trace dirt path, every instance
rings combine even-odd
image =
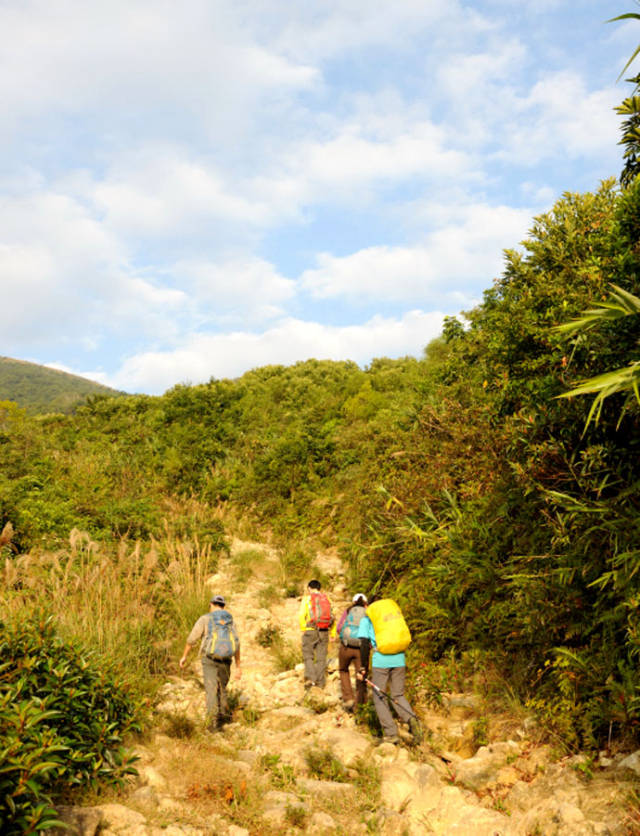
[[[523,728],[513,740],[499,741],[463,758],[469,727],[478,717],[473,695],[449,694],[442,711],[415,705],[429,734],[420,748],[379,744],[367,728],[341,709],[334,647],[329,649],[330,667],[326,689],[304,693],[297,621],[299,599],[281,597],[288,584],[276,552],[265,545],[235,541],[230,556],[210,580],[211,591],[225,595],[241,638],[243,677],[230,685],[235,720],[213,735],[202,728],[204,696],[199,665],[166,681],[157,710],[157,729],[139,749],[139,777],[129,790],[110,803],[84,811],[87,827],[76,832],[93,836],[100,819],[102,836],[177,836],[181,834],[217,834],[237,836],[301,833],[320,834],[459,834],[471,836],[525,836],[545,834],[619,836],[633,832],[620,805],[630,773],[615,763],[585,766],[585,760],[552,762],[548,748],[533,745]],[[341,565],[333,554],[318,555],[317,565],[331,581],[330,597],[338,614],[348,601]]]

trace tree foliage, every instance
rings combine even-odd
[[[623,101],[615,110],[621,116],[626,117],[621,127],[622,136],[620,143],[624,148],[623,158],[625,162],[620,178],[621,185],[625,187],[629,186],[640,172],[640,74],[626,80],[634,86],[632,94]],[[640,13],[631,12],[620,15],[607,22],[612,22],[631,19],[640,21]],[[640,44],[634,51],[621,72],[619,78],[621,78],[640,53]]]
[[[125,776],[133,771],[132,762],[123,749],[123,735],[137,727],[135,703],[124,687],[119,684],[93,660],[87,658],[57,636],[50,620],[40,616],[11,628],[0,624],[0,754],[0,820],[5,834],[37,833],[58,823],[53,800],[73,787],[95,786],[99,783],[120,786]]]

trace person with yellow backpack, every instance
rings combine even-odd
[[[384,741],[398,744],[400,740],[396,722],[390,709],[392,704],[400,720],[407,723],[414,743],[418,743],[423,739],[420,723],[404,694],[406,671],[405,651],[411,640],[411,636],[399,606],[392,599],[382,599],[368,604],[365,616],[361,619],[358,630],[360,642],[361,667],[357,677],[372,686],[374,707],[382,728]],[[366,679],[372,649],[371,679]]]

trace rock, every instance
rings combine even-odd
[[[306,828],[307,833],[322,836],[327,833],[333,833],[336,831],[337,827],[335,820],[328,814],[323,812],[316,812],[311,817]]]
[[[180,815],[184,812],[184,806],[179,802],[168,796],[166,796],[159,799],[158,808],[163,812]]]
[[[480,706],[480,699],[476,694],[460,693],[450,693],[448,694],[443,694],[442,697],[443,706],[447,711],[455,708],[461,708],[474,710]]]
[[[394,743],[382,742],[377,747],[373,758],[377,761],[383,761],[389,758],[396,759],[396,756],[399,749]]]
[[[312,798],[327,799],[335,798],[337,796],[353,793],[353,786],[346,782],[342,782],[300,777],[297,781],[297,784],[300,788],[309,793]]]
[[[297,675],[295,670],[290,670],[279,673],[276,677],[276,682],[287,681],[293,679],[297,679]]]
[[[282,828],[289,822],[293,824],[299,824],[303,823],[310,813],[310,809],[308,805],[300,800],[292,793],[277,791],[269,791],[264,797],[265,810],[262,816],[263,819],[273,826]]]
[[[323,745],[330,750],[341,763],[347,767],[351,767],[355,766],[359,759],[365,758],[370,754],[373,747],[371,742],[359,733],[354,730],[342,727],[342,728],[329,730],[324,734]]]
[[[163,791],[167,788],[167,781],[156,768],[148,765],[139,769],[139,779],[142,784],[151,787],[156,790]]]
[[[107,803],[97,807],[102,816],[102,822],[101,827],[103,831],[120,834],[123,836],[144,836],[146,820],[142,814],[136,811],[132,810],[121,804],[113,803]]]
[[[517,757],[520,753],[520,745],[512,741],[509,741],[479,748],[474,757],[455,762],[453,767],[456,782],[470,789],[478,790],[496,787],[499,770],[506,765],[508,760]]]
[[[236,752],[236,757],[238,761],[252,765],[255,763],[258,757],[256,750],[243,749]]]
[[[98,808],[88,807],[61,806],[57,808],[58,817],[66,826],[48,829],[43,832],[43,836],[95,836],[101,826],[103,818],[102,812]]]
[[[515,829],[516,836],[526,836],[535,831],[556,836],[592,836],[596,832],[592,824],[587,821],[582,811],[572,803],[560,802],[553,798],[549,798],[528,811],[519,821]]]
[[[413,801],[418,793],[417,784],[407,770],[401,764],[389,763],[382,766],[380,770],[381,781],[380,796],[384,799],[385,807],[395,812],[404,812]]]
[[[148,785],[144,785],[135,790],[131,795],[131,799],[138,803],[148,807],[158,807],[158,796],[156,790],[152,787]]]
[[[314,712],[307,708],[299,706],[287,706],[266,711],[260,719],[258,724],[261,729],[276,731],[289,731],[298,728],[306,721],[314,717]]]
[[[618,764],[618,768],[632,770],[636,775],[640,775],[640,750],[637,750],[626,757]]]

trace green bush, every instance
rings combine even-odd
[[[138,730],[136,705],[124,686],[116,684],[112,675],[100,669],[96,658],[88,658],[57,636],[50,619],[40,616],[14,626],[0,625],[0,709],[0,816],[4,834],[36,833],[52,825],[55,820],[54,804],[73,789],[103,784],[119,786],[126,775],[135,772],[123,746],[123,736],[127,731]]]

